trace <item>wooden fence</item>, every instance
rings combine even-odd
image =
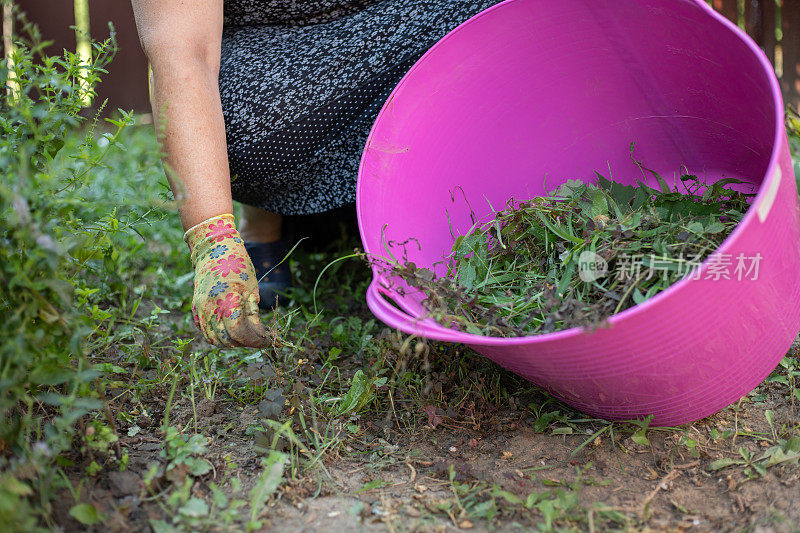
[[[787,102],[796,106],[800,105],[800,0],[708,0],[712,6],[730,20],[736,23],[749,34],[764,51],[776,69]]]
[[[89,27],[94,38],[101,39],[108,36],[107,21],[114,22],[120,51],[99,89],[99,101],[108,97],[111,109],[119,107],[145,113],[149,111],[146,76],[147,64],[139,46],[130,0],[16,0],[17,5],[28,14],[29,19],[37,22],[46,38],[54,40],[53,51],[76,48],[75,32],[68,27],[76,23],[75,5],[89,5]],[[775,66],[787,102],[800,106],[800,0],[706,0],[715,9],[747,31],[765,52]],[[4,28],[5,35],[9,28]]]

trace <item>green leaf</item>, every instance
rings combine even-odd
[[[473,507],[470,514],[474,517],[487,519],[487,521],[491,521],[496,514],[497,511],[495,502],[491,499],[484,502],[478,504]]]
[[[459,270],[458,282],[466,289],[470,290],[474,287],[477,277],[477,270],[475,266],[471,263],[465,263]]]
[[[567,265],[557,287],[557,294],[563,295],[568,287],[572,280],[576,265],[575,261],[571,260]]]
[[[686,228],[689,232],[694,233],[699,235],[703,234],[705,230],[703,226],[700,222],[693,222],[689,224]]]
[[[54,363],[43,363],[39,366],[34,368],[29,377],[31,383],[42,385],[59,385],[68,382],[75,377],[75,372],[68,369],[58,366]]]
[[[630,438],[637,444],[645,446],[649,446],[650,444],[649,439],[645,436],[646,428],[643,427],[636,431]]]
[[[114,364],[105,362],[107,363],[97,363],[93,366],[95,370],[108,374],[128,374],[126,369]]]
[[[536,433],[541,433],[545,431],[545,430],[551,422],[559,417],[560,413],[559,411],[550,411],[540,416],[534,423],[533,428]]]
[[[740,445],[738,451],[740,455],[744,460],[744,461],[749,462],[751,458],[754,454],[753,454],[748,450]]]
[[[709,466],[709,469],[713,471],[719,470],[738,463],[734,460],[730,458],[724,458],[712,462]]]
[[[355,491],[357,493],[363,492],[375,489],[384,487],[392,484],[393,483],[378,479],[377,480],[373,480],[365,483],[361,488]]]
[[[542,496],[541,494],[537,493],[533,493],[529,494],[526,499],[524,504],[525,508],[530,509],[537,503]]]
[[[374,383],[370,381],[362,371],[358,370],[352,378],[351,386],[345,396],[335,409],[336,416],[341,416],[360,411],[374,396]]]
[[[774,413],[771,409],[767,409],[764,414],[767,421],[770,427],[773,427],[774,423]]]
[[[668,193],[672,192],[669,186],[666,181],[661,175],[654,171],[653,172],[660,186],[662,192],[664,193]]]
[[[181,515],[193,518],[199,518],[207,516],[209,513],[209,507],[205,501],[196,497],[191,497],[178,511]]]
[[[794,436],[788,440],[784,447],[785,451],[791,453],[800,453],[800,436]]]
[[[635,147],[635,143],[631,143],[630,148],[630,157],[634,164],[638,166],[640,170],[645,171],[649,173],[654,176],[659,184],[662,193],[667,194],[672,192],[669,186],[664,178],[656,171],[645,166],[643,162],[639,161],[633,157],[633,152]],[[659,191],[651,190],[656,193]]]
[[[495,495],[500,496],[505,499],[509,503],[515,505],[523,505],[522,499],[518,496],[510,492],[500,489],[496,489],[494,492]]]
[[[605,194],[600,190],[595,190],[593,193],[591,215],[592,219],[600,215],[605,215],[609,212],[608,205]]]
[[[3,476],[0,485],[3,491],[9,492],[18,496],[29,496],[33,495],[33,491],[30,486],[11,475],[8,474]]]
[[[555,516],[555,509],[553,500],[543,500],[536,505],[537,509],[541,512],[545,520],[545,526],[546,530],[552,530],[552,523]]]
[[[206,437],[200,434],[195,434],[190,438],[186,444],[187,448],[190,453],[200,454],[204,453],[206,449],[207,441]]]
[[[259,414],[263,417],[269,419],[277,420],[280,416],[283,410],[286,401],[282,389],[276,388],[278,389],[271,389],[264,392],[264,398],[258,405]]]
[[[97,511],[95,507],[87,503],[82,503],[74,506],[70,509],[69,514],[83,525],[89,526],[98,524],[104,521],[105,517]]]
[[[631,203],[637,195],[637,191],[636,187],[629,185],[625,185],[611,181],[596,172],[598,179],[598,186],[602,189],[607,191],[615,211],[617,218],[621,218],[626,214],[631,211]],[[646,196],[643,194],[639,193],[639,196]]]
[[[550,231],[554,233],[563,240],[572,242],[577,244],[581,244],[584,242],[583,239],[567,233],[564,228],[556,225],[549,221],[545,215],[541,212],[537,212],[537,216]]]
[[[637,286],[633,291],[632,295],[634,302],[638,305],[642,303],[648,299],[641,292]]]
[[[179,531],[177,529],[163,520],[157,520],[151,519],[149,522],[151,527],[155,533],[173,533]]]
[[[459,235],[455,240],[452,246],[452,251],[455,253],[459,253],[465,237],[464,235]]]
[[[208,484],[212,491],[213,503],[215,507],[225,509],[229,504],[229,499],[225,493],[220,489],[216,483],[212,482]]]
[[[191,475],[196,477],[204,475],[211,471],[212,467],[208,461],[198,458],[191,458],[184,461],[190,468]]]
[[[272,450],[267,458],[263,460],[264,470],[249,493],[251,502],[251,515],[250,520],[255,521],[261,513],[268,499],[279,487],[283,477],[284,464],[286,460],[286,454]]]

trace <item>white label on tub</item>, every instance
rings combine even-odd
[[[757,209],[757,213],[760,220],[763,223],[768,215],[775,200],[780,184],[782,177],[782,172],[780,166],[778,166],[771,182],[762,200]]]

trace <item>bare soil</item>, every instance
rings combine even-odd
[[[454,500],[453,482],[478,487],[496,486],[524,500],[529,494],[561,487],[578,495],[577,513],[556,519],[552,527],[582,530],[630,529],[664,531],[797,531],[800,524],[800,467],[790,462],[770,467],[764,475],[746,474],[740,465],[713,471],[708,466],[717,459],[738,456],[739,447],[758,453],[771,445],[758,435],[773,434],[763,412],[774,411],[774,428],[799,426],[800,409],[786,400],[785,390],[774,384],[763,384],[747,398],[716,415],[682,428],[647,431],[648,444],[636,444],[631,438],[634,428],[619,427],[586,442],[603,425],[598,421],[550,425],[545,432],[535,430],[536,417],[529,407],[497,407],[477,418],[430,409],[415,414],[418,424],[408,424],[390,416],[375,420],[361,420],[362,433],[324,461],[324,470],[287,482],[266,509],[266,531],[485,531],[530,529],[543,524],[543,515],[535,509],[504,510],[491,521],[470,519],[455,506],[445,511],[440,503]],[[116,531],[149,530],[149,519],[164,519],[165,511],[145,488],[143,481],[152,464],[162,464],[163,437],[157,428],[168,392],[148,398],[148,414],[135,421],[142,431],[119,441],[131,456],[125,472],[101,472],[82,487],[81,500],[92,503],[113,520],[102,526]],[[170,423],[188,428],[197,409],[199,431],[210,438],[207,459],[215,468],[192,487],[194,496],[208,497],[207,483],[213,481],[229,489],[231,476],[239,477],[245,490],[252,486],[262,467],[260,457],[245,429],[259,418],[257,408],[206,400],[192,407],[185,397],[175,402]],[[67,514],[72,502],[67,496],[56,503],[56,517],[66,531],[86,530]],[[623,513],[627,523],[600,522],[596,506]],[[583,433],[560,434],[559,428],[578,427]],[[131,403],[116,402],[116,409],[135,409]],[[735,432],[733,437],[720,438],[727,429]],[[116,428],[124,436],[128,427]],[[235,461],[235,471],[225,466]],[[169,490],[166,480],[159,490]],[[688,437],[695,447],[685,445]]]

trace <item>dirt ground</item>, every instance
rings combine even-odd
[[[397,412],[373,419],[359,419],[359,435],[325,457],[322,469],[287,480],[262,514],[261,531],[492,531],[543,530],[736,531],[783,532],[800,531],[800,470],[795,459],[777,463],[758,473],[744,463],[714,469],[714,462],[723,458],[742,459],[740,448],[758,455],[771,447],[782,428],[798,428],[800,408],[788,399],[782,384],[764,383],[741,402],[695,424],[678,428],[647,430],[645,442],[635,436],[635,427],[582,419],[572,410],[537,393],[516,399],[513,405],[449,413],[433,407],[414,414],[418,423],[397,418]],[[134,424],[142,430],[119,441],[130,454],[127,470],[95,475],[82,488],[80,500],[91,503],[111,519],[96,530],[150,530],[150,519],[161,520],[171,511],[158,498],[180,483],[180,479],[161,480],[146,490],[144,481],[152,464],[162,464],[163,439],[155,421],[162,415],[168,391],[147,398],[148,414],[116,429],[124,436]],[[262,469],[260,455],[246,429],[260,417],[256,407],[206,399],[192,407],[184,396],[174,404],[171,422],[181,427],[191,426],[196,409],[198,430],[210,440],[204,457],[214,469],[192,484],[192,496],[209,499],[208,483],[213,482],[230,491],[233,476],[241,481],[241,492],[251,488]],[[67,514],[71,504],[66,497],[56,504],[56,516],[66,531],[86,530]],[[569,414],[541,427],[541,419],[529,406],[544,404]],[[480,512],[495,500],[493,517]],[[229,527],[211,523],[201,529],[225,530]],[[134,408],[118,401],[117,408]],[[772,411],[772,425],[764,414]],[[532,493],[535,503],[527,509]]]

